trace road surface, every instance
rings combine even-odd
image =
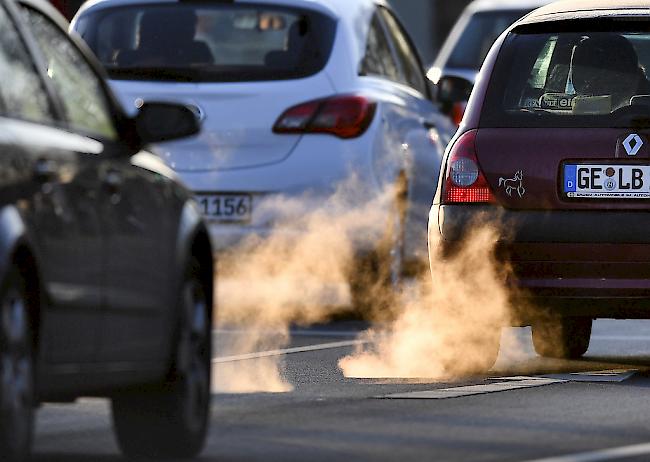
[[[650,461],[650,321],[596,321],[590,350],[582,361],[550,361],[536,357],[530,346],[529,329],[511,329],[504,335],[519,338],[527,346],[514,358],[500,359],[489,376],[467,378],[461,381],[440,383],[427,379],[345,379],[337,366],[338,359],[352,352],[362,325],[341,323],[293,332],[289,351],[252,352],[244,357],[218,355],[217,365],[243,361],[252,367],[260,357],[276,357],[282,361],[282,375],[295,389],[288,393],[215,394],[209,440],[200,460],[211,461],[400,461],[510,461],[525,462],[547,458],[544,462],[584,462],[605,460]],[[39,410],[33,460],[41,462],[116,462],[122,460],[112,435],[108,401],[89,399],[70,405],[46,405]],[[241,332],[218,332],[219,342],[229,341],[228,336],[246,335]]]

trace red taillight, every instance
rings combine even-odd
[[[274,126],[273,131],[279,134],[295,134],[318,133],[331,134],[341,138],[348,139],[360,136],[365,132],[373,120],[376,104],[363,96],[337,96],[325,99],[312,101],[295,106],[289,109],[282,114]]]
[[[496,203],[495,198],[484,175],[481,170],[477,159],[475,143],[476,139],[476,130],[465,133],[459,138],[453,146],[448,158],[447,169],[444,181],[444,187],[442,193],[442,204],[469,203]]]

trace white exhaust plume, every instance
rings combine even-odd
[[[505,287],[505,275],[494,262],[493,252],[497,237],[492,225],[485,224],[476,227],[476,231],[468,237],[458,254],[448,259],[440,257],[431,263],[432,282],[424,279],[403,293],[399,304],[395,306],[393,322],[379,330],[372,329],[365,334],[374,346],[369,349],[363,349],[340,360],[339,365],[346,377],[385,378],[426,378],[436,380],[451,379],[485,369],[495,356],[498,345],[499,327],[508,323],[508,294]]]
[[[354,253],[354,244],[364,240],[370,241],[385,228],[383,213],[389,193],[376,197],[360,207],[350,205],[358,202],[358,197],[367,197],[366,191],[354,179],[343,185],[328,201],[317,203],[308,197],[296,199],[277,198],[263,204],[257,213],[283,217],[269,236],[249,238],[223,257],[218,270],[217,293],[217,319],[221,329],[245,329],[247,333],[236,336],[224,346],[225,354],[230,355],[284,348],[289,342],[289,328],[291,324],[307,325],[327,321],[332,315],[345,309],[349,302],[348,274]],[[222,392],[283,392],[292,388],[282,377],[280,370],[280,356],[257,360],[243,361],[217,366],[215,375],[216,389]]]
[[[308,198],[291,199],[279,198],[266,202],[256,213],[283,214],[269,236],[249,238],[221,259],[218,275],[218,323],[221,330],[238,330],[238,335],[221,335],[219,357],[285,348],[290,340],[289,330],[292,323],[304,326],[327,321],[335,314],[347,310],[350,302],[349,277],[358,244],[373,242],[387,230],[385,210],[393,205],[396,191],[390,188],[382,195],[358,207],[359,197],[367,197],[365,190],[354,180],[345,183],[328,201],[318,203]],[[469,238],[459,253],[449,260],[439,259],[432,264],[433,283],[428,273],[409,287],[395,299],[377,300],[378,310],[370,311],[378,325],[362,335],[372,342],[370,349],[362,349],[340,361],[339,366],[347,377],[393,377],[442,379],[470,373],[489,360],[493,337],[486,335],[497,330],[495,326],[507,323],[508,301],[503,272],[497,269],[493,257],[496,233],[491,225],[481,225]],[[216,391],[236,393],[290,391],[293,387],[282,375],[282,355],[217,364],[215,375]]]

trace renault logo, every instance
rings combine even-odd
[[[629,157],[630,156],[635,156],[638,154],[644,143],[641,137],[637,134],[631,134],[623,141],[623,145]]]

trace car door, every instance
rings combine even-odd
[[[415,92],[408,92],[408,102],[405,106],[410,110],[406,119],[412,119],[412,123],[406,123],[405,133],[409,134],[409,129],[414,130],[427,137],[430,129],[435,128],[442,147],[446,146],[457,129],[440,113],[439,109],[432,101],[431,91],[419,55],[408,34],[394,13],[386,7],[378,7],[378,12],[384,26],[388,40],[399,69],[399,76],[397,82],[404,85]]]
[[[25,6],[24,11],[44,53],[52,63],[56,63],[59,74],[68,69],[75,69],[57,81],[70,118],[79,128],[98,137],[104,143],[104,152],[89,168],[89,173],[99,187],[95,211],[99,215],[104,240],[102,274],[102,283],[104,288],[103,309],[98,360],[119,363],[159,359],[165,339],[165,309],[168,305],[170,286],[168,277],[172,272],[170,267],[173,250],[164,244],[172,241],[171,218],[166,202],[172,202],[173,189],[169,179],[147,166],[155,162],[151,154],[133,152],[118,139],[110,115],[111,99],[101,78],[77,46],[62,30],[37,10]],[[83,107],[76,106],[75,101],[83,102]]]
[[[385,181],[395,181],[391,177],[396,170],[404,174],[408,193],[408,202],[404,219],[405,238],[403,251],[405,260],[421,260],[426,258],[428,213],[435,193],[436,183],[444,150],[455,129],[446,117],[442,116],[431,100],[429,88],[417,53],[410,39],[391,10],[378,5],[370,25],[366,55],[362,67],[362,75],[378,76],[382,79],[373,79],[387,97],[382,103],[382,116],[386,129],[382,131],[378,145],[382,146],[383,157],[374,163],[379,166],[377,176]]]
[[[11,134],[19,157],[13,159],[21,163],[20,169],[13,167],[14,171],[26,173],[20,186],[14,189],[14,200],[29,230],[45,292],[41,298],[45,303],[41,318],[41,343],[45,363],[71,371],[70,366],[93,360],[97,347],[97,337],[101,312],[101,283],[100,276],[102,243],[96,206],[96,186],[92,174],[88,174],[87,164],[102,150],[99,142],[62,130],[63,112],[47,74],[48,69],[44,61],[34,54],[37,49],[13,4],[5,3],[0,12],[0,34],[5,54],[0,72],[3,76],[0,92],[9,121],[5,121],[5,126]],[[5,165],[2,169],[2,175],[6,175],[12,170],[6,168],[7,156],[12,152],[3,150]]]
[[[159,360],[170,339],[166,337],[169,320],[166,316],[170,298],[176,294],[170,276],[175,270],[173,260],[175,248],[168,244],[174,241],[171,203],[178,202],[168,176],[158,174],[158,168],[168,169],[160,159],[147,152],[142,152],[132,157],[116,157],[106,164],[107,198],[102,207],[102,214],[107,233],[106,279],[106,314],[102,328],[104,342],[102,346],[102,359],[110,361],[144,361]]]

